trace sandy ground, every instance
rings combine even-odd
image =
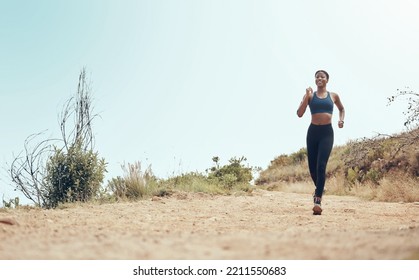
[[[354,197],[325,195],[323,204],[324,210],[322,216],[313,216],[311,195],[257,190],[247,196],[213,196],[205,194],[176,194],[167,198],[158,198],[132,203],[120,203],[97,205],[90,204],[72,205],[66,208],[53,210],[31,209],[0,209],[0,259],[41,259],[45,260],[58,259],[94,259],[98,260],[115,259],[131,260],[136,259],[197,259],[290,259],[294,260],[315,259],[332,259],[358,260],[373,259],[390,260],[419,258],[419,203],[387,203],[364,201]]]

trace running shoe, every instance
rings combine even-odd
[[[312,210],[313,210],[313,215],[321,215],[322,210],[321,203],[321,197],[314,197],[314,206]]]

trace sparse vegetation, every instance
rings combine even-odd
[[[218,184],[221,184],[224,188],[231,189],[235,186],[242,184],[249,184],[253,177],[252,171],[258,168],[245,166],[244,162],[248,160],[244,157],[238,158],[234,157],[229,160],[229,164],[220,167],[219,161],[220,161],[219,157],[213,157],[213,161],[215,165],[209,169],[208,179],[214,181]]]
[[[415,92],[408,87],[407,86],[404,90],[398,89],[396,94],[388,98],[389,105],[393,103],[397,100],[400,99],[404,99],[404,101],[407,101],[407,107],[406,111],[403,112],[406,117],[404,124],[405,127],[413,130],[419,126],[419,93]]]
[[[97,152],[93,152],[93,142],[92,121],[97,116],[92,113],[92,103],[89,85],[87,81],[85,68],[80,72],[78,87],[76,95],[68,100],[63,109],[60,121],[61,139],[55,139],[49,138],[30,145],[41,133],[28,137],[25,142],[24,152],[13,160],[9,171],[15,187],[38,206],[49,208],[57,207],[59,203],[81,201],[86,201],[96,196],[104,177],[106,163],[103,158],[99,157]]]
[[[154,176],[150,166],[144,171],[142,171],[140,162],[121,166],[125,175],[113,178],[109,181],[105,191],[109,195],[108,199],[123,200],[133,200],[155,196],[167,196],[177,192],[201,192],[211,194],[229,194],[235,192],[249,192],[252,188],[250,182],[253,178],[252,172],[257,168],[245,166],[243,162],[246,161],[246,157],[234,158],[230,159],[228,164],[221,166],[219,157],[213,157],[214,166],[206,170],[206,174],[197,172],[191,172],[182,174],[165,179],[159,179]]]

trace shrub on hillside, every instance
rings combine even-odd
[[[267,169],[262,171],[259,176],[256,180],[256,185],[264,185],[276,182],[292,182],[308,180],[310,177],[307,168],[307,152],[306,148],[302,148],[299,150],[289,155],[283,154],[273,159]]]
[[[96,195],[104,178],[105,167],[105,163],[104,159],[100,159],[97,154],[90,150],[84,151],[81,146],[76,144],[70,147],[67,152],[59,149],[56,149],[54,154],[50,157],[46,168],[47,174],[45,179],[46,191],[45,195],[47,207],[56,207],[59,203],[80,201],[85,202]]]
[[[297,165],[307,160],[307,149],[302,147],[299,151],[292,153],[289,155],[283,154],[277,157],[273,160],[271,162],[269,168],[273,168],[292,165]]]
[[[220,166],[219,161],[219,157],[213,157],[213,161],[215,165],[209,169],[208,179],[217,181],[230,190],[234,185],[244,183],[248,185],[253,178],[252,171],[258,168],[245,166],[243,163],[247,160],[244,156],[239,158],[234,157],[229,160],[229,164],[223,165],[225,166]]]
[[[419,130],[412,131],[390,136],[381,136],[370,139],[364,139],[357,141],[353,141],[347,144],[346,151],[343,156],[345,176],[349,182],[353,183],[356,181],[362,183],[366,181],[370,181],[376,184],[387,174],[391,172],[398,172],[414,177],[418,177],[419,173],[419,151],[415,141],[408,141],[405,139],[410,139]]]

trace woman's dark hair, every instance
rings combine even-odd
[[[329,79],[329,74],[324,70],[318,70],[317,72],[316,70],[315,77],[316,77],[318,73],[322,72],[323,73],[326,75],[328,81]]]

